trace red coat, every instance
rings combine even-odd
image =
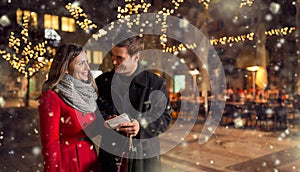
[[[96,167],[98,163],[95,148],[92,142],[87,140],[87,136],[82,129],[92,123],[96,117],[94,113],[83,113],[67,105],[52,89],[43,93],[39,101],[40,129],[42,148],[42,153],[44,160],[44,172],[85,172],[96,171]]]

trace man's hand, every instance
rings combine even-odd
[[[111,115],[109,116],[108,116],[104,122],[104,126],[107,128],[110,128],[106,122],[108,120],[113,118],[117,116],[118,115]]]
[[[138,133],[140,129],[140,126],[138,121],[134,119],[132,120],[130,121],[132,122],[127,122],[120,124],[118,128],[117,129],[118,131],[122,131],[128,134],[129,135],[136,136]]]

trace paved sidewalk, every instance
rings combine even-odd
[[[247,172],[260,171],[300,171],[300,136],[297,135],[297,128],[292,128],[287,130],[272,132],[261,131],[258,129],[239,129],[223,127],[219,126],[211,138],[204,144],[198,144],[200,132],[203,126],[201,123],[197,123],[179,145],[162,155],[163,172],[195,172],[204,171],[208,172],[221,171],[233,172],[234,171],[243,171]],[[36,102],[32,102],[33,107],[10,107],[14,105],[10,101],[11,105],[6,108],[0,108],[0,171],[12,171],[27,172],[42,171],[42,158],[40,152],[41,150],[39,136],[39,122]],[[166,147],[172,142],[172,138],[168,137],[164,137],[161,141],[162,147]],[[177,135],[181,132],[186,132],[184,124],[176,130]]]
[[[0,171],[5,171],[9,172],[14,171],[22,171],[27,172],[42,171],[42,158],[40,154],[41,150],[39,138],[39,125],[37,109],[30,107],[26,108],[22,107],[18,107],[14,108],[10,108],[0,109],[0,117],[1,121],[0,130]]]
[[[294,132],[292,133],[288,130],[272,132],[268,132],[251,129],[239,129],[222,127],[218,127],[212,137],[204,144],[199,144],[199,136],[202,129],[202,125],[197,124],[190,133],[183,141],[182,143],[162,156],[162,161],[164,165],[165,171],[188,172],[195,172],[204,171],[208,172],[223,171],[231,172],[236,171],[243,171],[248,172],[261,171],[265,172],[284,171],[288,172],[293,171],[300,171],[300,137]],[[162,144],[168,144],[168,140],[163,140]]]
[[[9,108],[20,107],[24,107],[25,105],[24,100],[20,98],[18,99],[5,99],[4,98],[5,102],[2,107],[0,107],[1,108]],[[36,108],[37,108],[38,104],[38,101],[36,100],[29,100],[29,107]]]

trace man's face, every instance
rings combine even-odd
[[[132,56],[129,55],[126,47],[113,47],[111,51],[112,64],[113,64],[115,72],[119,74],[121,74],[125,76],[129,76],[133,74],[137,67],[139,58],[139,54],[136,54]]]

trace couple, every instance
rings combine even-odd
[[[140,53],[144,47],[143,41],[141,37],[135,36],[122,41],[111,49],[110,54],[114,69],[101,75],[94,80],[91,74],[87,56],[82,47],[74,45],[64,45],[59,48],[53,60],[47,81],[44,83],[42,93],[39,102],[40,126],[40,131],[42,147],[42,152],[44,160],[44,171],[86,172],[95,171],[103,172],[132,171],[138,172],[149,171],[153,172],[161,171],[159,141],[157,136],[167,130],[171,119],[169,102],[165,80],[149,71],[145,70],[139,65]],[[115,129],[106,126],[104,121],[124,113],[130,115],[130,121],[122,123]],[[94,145],[89,136],[93,132],[98,132],[102,136],[98,158]],[[134,158],[125,158],[124,152],[128,153],[129,145],[133,145]],[[161,96],[157,96],[154,99],[149,95],[156,90],[163,92],[165,99]]]

